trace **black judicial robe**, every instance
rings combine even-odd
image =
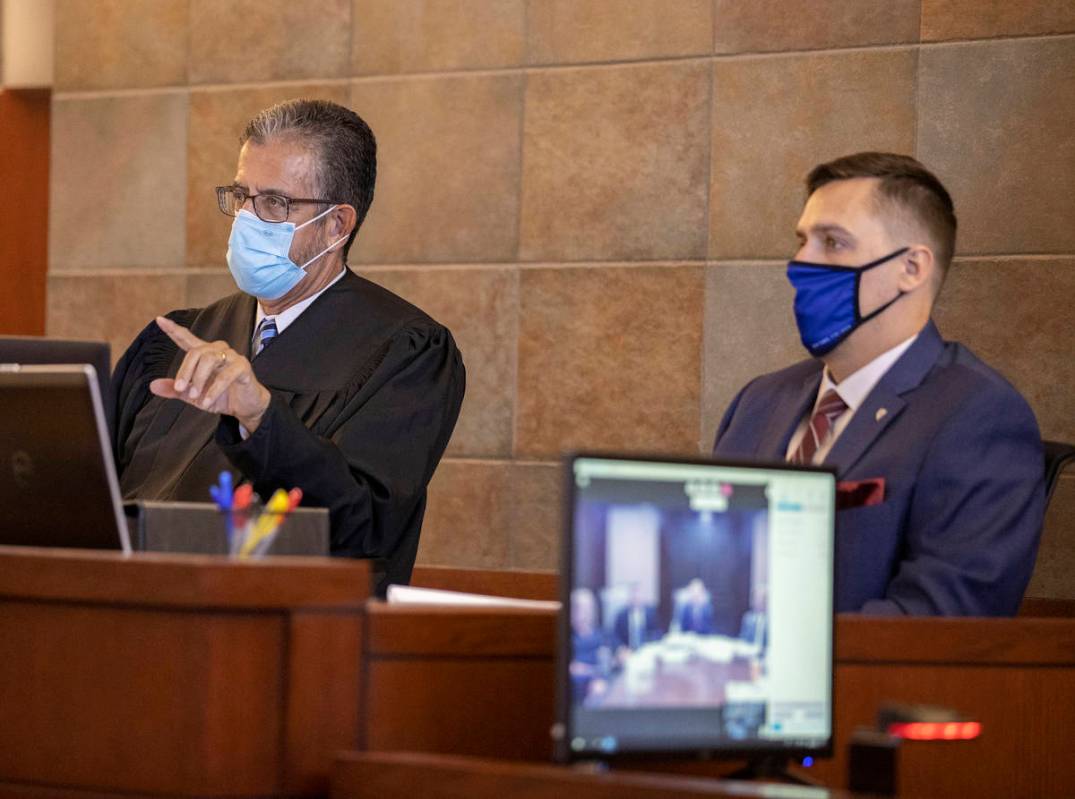
[[[255,376],[271,391],[272,399],[259,428],[244,441],[235,418],[204,412],[181,401],[158,398],[148,390],[153,378],[174,377],[185,354],[152,322],[140,333],[117,365],[113,378],[116,425],[114,449],[123,499],[210,501],[209,489],[223,469],[237,470],[264,499],[278,488],[301,487],[304,505],[330,509],[332,554],[384,560],[382,584],[408,581],[415,558],[426,500],[426,487],[454,429],[465,390],[465,369],[451,333],[420,310],[390,292],[348,270],[252,361]],[[249,358],[257,300],[238,292],[201,309],[175,310],[167,316],[205,341],[223,340]]]

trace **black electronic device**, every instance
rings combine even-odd
[[[110,383],[111,364],[109,343],[103,341],[69,340],[44,337],[0,336],[0,364],[41,365],[74,365],[87,364],[93,367],[96,373],[104,416],[111,440],[114,433],[113,400]]]
[[[9,545],[131,550],[98,386],[96,369],[89,366],[29,366],[3,363],[0,367],[0,507],[0,544]]]
[[[559,761],[610,761],[647,755],[748,759],[758,763],[756,772],[779,773],[787,760],[830,755],[833,743],[833,690],[835,471],[827,468],[606,454],[576,454],[566,459],[566,532],[562,547],[560,644],[555,749]]]

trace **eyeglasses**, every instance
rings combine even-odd
[[[264,222],[279,223],[287,221],[293,204],[320,204],[329,205],[334,204],[332,200],[292,198],[277,194],[248,194],[245,189],[237,186],[219,186],[215,188],[219,209],[226,215],[235,217],[248,200],[252,201],[254,213]]]

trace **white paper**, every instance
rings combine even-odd
[[[488,607],[521,608],[548,610],[560,610],[561,602],[519,599],[423,588],[394,584],[387,587],[387,601],[391,604],[420,604],[463,607]]]

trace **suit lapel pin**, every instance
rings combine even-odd
[[[887,414],[887,409],[883,407],[877,410],[875,416],[875,421],[880,422]]]

